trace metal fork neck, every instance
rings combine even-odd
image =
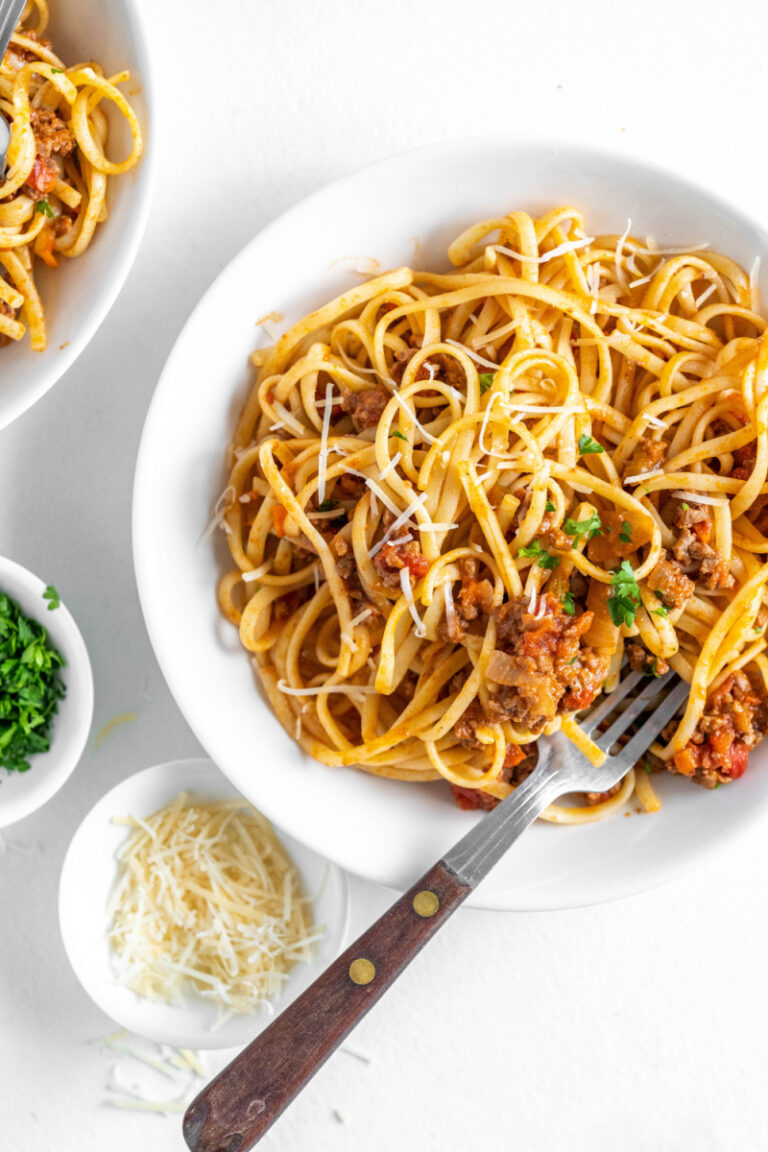
[[[507,851],[510,846],[563,791],[562,780],[558,781],[556,758],[552,753],[552,744],[541,742],[540,755],[547,749],[550,754],[540,761],[535,770],[511,795],[474,826],[444,857],[444,862],[462,884],[474,889]]]

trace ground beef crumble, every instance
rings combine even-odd
[[[682,570],[680,566],[674,559],[670,559],[669,553],[662,549],[662,556],[647,578],[647,585],[650,590],[656,593],[660,601],[669,608],[679,608],[693,595],[695,584]]]
[[[356,430],[362,431],[376,426],[379,422],[388,402],[391,398],[391,394],[381,386],[377,386],[356,390],[341,388],[341,406],[344,411],[350,414]]]
[[[416,582],[424,576],[428,570],[429,564],[415,541],[397,544],[385,543],[373,558],[373,565],[382,583],[388,587],[396,587],[400,585],[400,571],[408,569],[412,582]]]
[[[734,584],[734,578],[730,575],[728,562],[718,554],[715,548],[709,543],[712,533],[712,522],[708,511],[703,505],[690,505],[684,502],[678,506],[674,522],[680,533],[673,548],[673,557],[698,582],[702,582],[707,589],[728,588]]]
[[[689,743],[676,754],[668,766],[673,771],[688,776],[705,787],[712,788],[740,777],[746,769],[749,751],[760,742],[768,729],[768,700],[759,694],[744,672],[738,671],[730,676],[709,695],[704,712]]]
[[[657,470],[666,455],[666,445],[663,441],[654,439],[650,437],[642,437],[634,453],[628,460],[624,468],[623,481],[630,477],[640,475]]]
[[[666,661],[650,652],[641,644],[637,642],[628,642],[625,648],[625,652],[632,671],[639,671],[649,676],[662,677],[669,669],[669,665]]]

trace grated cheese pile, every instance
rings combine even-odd
[[[190,990],[214,1001],[224,1013],[251,1013],[277,996],[295,962],[309,960],[312,945],[322,933],[313,929],[308,900],[301,896],[299,874],[266,819],[242,800],[227,802],[192,802],[181,792],[171,803],[147,819],[115,818],[133,830],[119,850],[120,872],[108,906],[109,940],[115,952],[116,972],[122,983],[145,998],[179,1004]]]

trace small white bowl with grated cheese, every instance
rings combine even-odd
[[[348,885],[343,871],[282,833],[275,845],[273,832],[208,760],[180,760],[148,768],[124,780],[98,801],[76,831],[62,866],[59,899],[60,928],[67,955],[82,986],[105,1013],[127,1029],[162,1043],[197,1049],[227,1048],[246,1044],[315,979],[340,952],[348,929]]]

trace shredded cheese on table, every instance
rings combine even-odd
[[[108,906],[109,940],[114,950],[115,969],[120,980],[141,997],[178,1005],[190,991],[213,1000],[224,1013],[251,1013],[277,996],[295,962],[310,960],[311,946],[322,932],[314,930],[307,899],[302,898],[298,871],[266,820],[243,800],[227,802],[197,802],[181,792],[170,804],[146,819],[115,818],[132,830],[117,854],[121,869]]]

